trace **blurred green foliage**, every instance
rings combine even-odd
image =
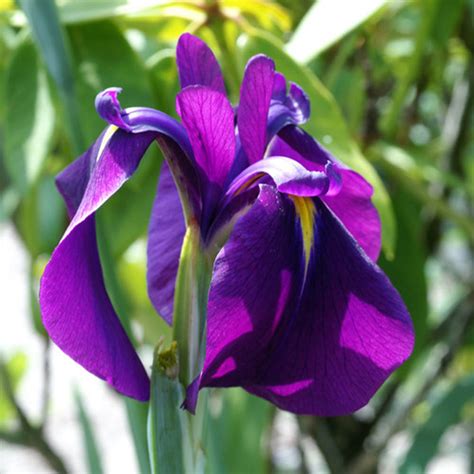
[[[324,460],[318,469],[334,472],[373,472],[388,459],[396,435],[406,436],[408,447],[397,455],[396,466],[402,472],[423,472],[438,453],[445,433],[460,431],[458,448],[468,463],[473,458],[472,401],[473,396],[474,342],[473,318],[474,166],[473,100],[474,94],[474,3],[470,0],[368,1],[352,16],[344,0],[291,0],[151,1],[137,0],[18,0],[0,0],[0,220],[13,223],[30,256],[31,294],[35,296],[42,267],[67,225],[66,211],[54,187],[54,176],[98,136],[104,126],[94,110],[94,96],[102,89],[115,85],[124,89],[121,99],[124,106],[152,106],[175,116],[174,99],[178,86],[174,57],[175,42],[183,31],[190,31],[207,40],[221,60],[231,97],[236,100],[245,62],[252,54],[265,53],[275,58],[278,69],[305,89],[312,101],[312,117],[306,128],[340,159],[363,174],[375,187],[375,201],[383,222],[383,255],[379,262],[402,295],[413,317],[417,335],[416,351],[408,364],[391,378],[366,409],[352,416],[325,420],[300,418],[293,448],[299,456],[293,466],[283,465],[275,454],[275,409],[240,390],[211,392],[205,452],[208,472],[307,472],[314,469],[314,456],[319,450]],[[153,347],[162,336],[169,337],[169,330],[155,314],[147,298],[145,242],[150,211],[162,159],[158,150],[150,149],[135,176],[98,212],[100,251],[109,292],[125,327],[139,347]],[[19,435],[30,426],[21,421],[11,402],[0,393],[0,439],[29,445],[40,451],[51,465],[59,466],[53,455],[36,441],[27,442]],[[140,472],[149,472],[145,428],[146,407],[127,400],[126,407]],[[77,406],[91,473],[100,471],[102,462],[94,440],[94,424],[78,397]],[[26,363],[22,354],[2,362],[2,376],[16,390]],[[37,332],[43,336],[37,305],[33,296],[30,310]]]

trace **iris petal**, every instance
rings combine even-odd
[[[234,112],[228,99],[221,93],[203,86],[191,86],[182,90],[177,97],[177,108],[192,144],[197,170],[203,190],[202,197],[202,214],[200,222],[202,235],[206,234],[222,195],[223,189],[233,163],[235,151]]]
[[[175,282],[178,269],[181,247],[185,233],[185,222],[179,195],[168,165],[164,163],[161,170],[157,192],[150,219],[147,248],[147,283],[149,297],[158,313],[170,324],[172,322]]]
[[[218,63],[213,53],[204,41],[188,33],[186,33],[180,36],[177,46],[176,54],[179,77],[182,88],[192,85],[203,85],[220,92],[226,94],[224,80]]]
[[[52,340],[67,354],[89,371],[106,381],[123,394],[142,400],[148,399],[149,391],[147,374],[126,335],[113,308],[105,288],[97,247],[95,232],[94,213],[128,178],[136,169],[142,156],[154,138],[154,134],[146,133],[135,136],[118,129],[104,145],[105,133],[91,149],[63,172],[58,178],[58,185],[66,200],[72,220],[65,234],[53,253],[41,279],[40,292],[40,305],[43,322]]]
[[[237,119],[239,135],[243,148],[248,159],[248,164],[254,163],[262,159],[267,143],[267,119],[273,88],[275,67],[273,62],[270,58],[260,55],[252,58],[248,63],[246,67],[240,93],[240,100],[238,110]]]
[[[301,196],[317,196],[325,194],[329,190],[331,179],[336,179],[332,169],[332,165],[329,162],[327,170],[319,171],[310,171],[293,159],[281,156],[273,156],[257,162],[247,168],[238,176],[234,180],[228,188],[227,195],[230,196],[237,194],[251,185],[256,183],[259,178],[265,175],[270,176],[276,185],[278,190],[285,193]]]
[[[61,241],[55,249],[42,277],[40,291],[40,303],[43,322],[52,339],[65,352],[89,371],[106,380],[120,392],[141,400],[148,399],[148,378],[114,311],[104,285],[95,235],[94,212],[117,191],[136,170],[146,150],[154,140],[158,142],[171,167],[174,167],[174,177],[180,185],[191,204],[194,213],[199,214],[199,207],[196,188],[199,184],[192,177],[193,170],[189,163],[190,145],[183,127],[171,117],[151,109],[129,109],[123,112],[116,98],[116,89],[99,95],[97,105],[104,117],[115,123],[107,128],[92,147],[58,176],[57,184],[66,202],[71,221]],[[116,122],[121,126],[120,119],[126,124],[126,130],[117,127]]]
[[[335,179],[331,180],[331,187],[322,199],[338,217],[372,260],[376,261],[379,255],[381,247],[381,224],[379,215],[371,200],[373,193],[373,188],[361,175],[349,169],[339,162],[313,138],[303,131],[294,127],[288,127],[279,132],[282,138],[276,137],[271,144],[270,155],[276,154],[289,157],[302,165],[306,168],[314,171],[323,170],[328,163],[332,163],[339,176],[339,181]]]
[[[349,413],[365,405],[384,381],[410,354],[413,346],[413,329],[408,313],[399,295],[379,268],[369,259],[337,218],[319,199],[315,199],[314,233],[308,268],[304,271],[304,242],[300,218],[292,201],[271,187],[262,185],[259,198],[249,212],[238,221],[230,238],[216,260],[209,298],[206,359],[199,386],[242,386],[251,392],[268,399],[281,408],[297,413],[330,416]],[[187,405],[192,408],[192,392]]]

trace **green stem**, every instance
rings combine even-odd
[[[148,443],[150,458],[151,472],[155,474],[159,473],[176,474],[195,472],[193,451],[191,447],[191,432],[188,414],[179,408],[184,396],[184,390],[177,377],[178,368],[176,342],[173,342],[170,348],[163,351],[160,346],[156,347],[152,369],[150,404],[148,419]]]
[[[195,378],[201,369],[204,356],[205,327],[208,290],[210,282],[211,268],[208,256],[202,247],[200,229],[196,220],[190,218],[182,247],[176,282],[173,321],[173,335],[174,341],[169,349],[162,351],[160,343],[156,349],[152,371],[151,395],[148,419],[148,442],[152,472],[178,473],[185,472],[199,473],[203,471],[204,459],[201,447],[206,416],[206,404],[201,402],[197,415],[192,416],[179,408],[185,397],[185,389]]]

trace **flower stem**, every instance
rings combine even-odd
[[[188,414],[179,408],[184,394],[183,388],[177,378],[178,363],[177,358],[176,342],[173,342],[170,348],[163,350],[160,343],[155,352],[152,370],[150,406],[148,418],[148,442],[151,470],[152,474],[161,473],[177,474],[194,472],[193,466],[194,462],[193,451],[191,447],[191,430],[189,424]]]
[[[204,355],[204,337],[206,317],[208,291],[210,282],[210,273],[211,267],[206,254],[202,249],[199,227],[195,221],[191,221],[189,225],[184,239],[180,257],[180,261],[175,290],[173,325],[173,337],[177,342],[178,351],[179,379],[186,388],[198,374],[201,367]]]
[[[185,397],[185,389],[198,375],[201,369],[205,353],[204,349],[207,301],[211,272],[211,266],[207,254],[203,251],[199,227],[196,221],[191,219],[188,224],[187,230],[182,247],[175,289],[173,324],[173,342],[170,348],[163,350],[160,342],[156,350],[152,370],[151,395],[148,419],[148,442],[152,472],[181,473],[198,473],[203,471],[204,459],[201,447],[206,415],[206,403],[201,403],[196,417],[179,408]]]

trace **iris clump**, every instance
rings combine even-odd
[[[58,175],[57,184],[72,220],[41,278],[40,301],[44,325],[54,342],[74,360],[127,396],[142,400],[149,398],[149,379],[112,306],[105,287],[96,240],[94,213],[133,175],[148,147],[156,141],[165,156],[149,225],[147,285],[150,298],[159,315],[172,325],[176,277],[186,228],[197,226],[200,250],[213,264],[207,304],[205,355],[195,380],[189,385],[184,406],[194,412],[200,388],[239,386],[291,412],[327,416],[345,414],[364,406],[390,374],[406,360],[414,344],[413,326],[403,301],[376,263],[381,245],[380,219],[371,199],[373,188],[364,178],[330,155],[316,140],[299,127],[309,118],[310,106],[306,93],[293,83],[289,87],[271,59],[262,55],[253,57],[246,66],[238,106],[233,107],[226,96],[223,75],[211,50],[199,39],[187,33],[180,38],[176,51],[181,90],[175,102],[180,121],[146,106],[122,109],[117,98],[118,88],[107,89],[96,97],[96,110],[109,125],[89,150]]]

